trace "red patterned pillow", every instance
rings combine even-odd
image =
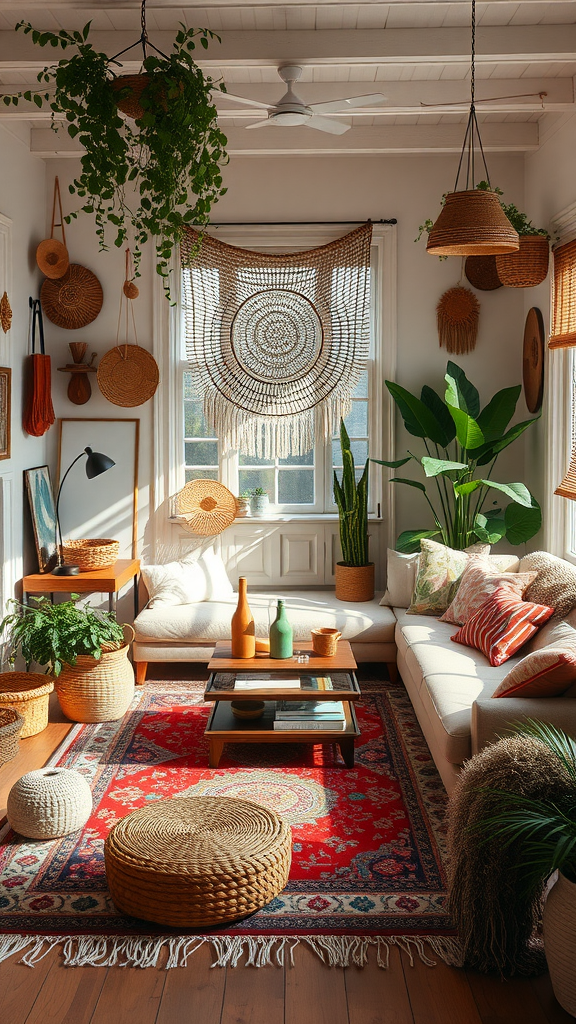
[[[502,587],[487,601],[481,607],[451,639],[456,642],[479,650],[488,657],[491,665],[498,666],[515,654],[530,638],[554,613],[553,608],[519,600],[517,595]]]
[[[499,685],[493,694],[493,698],[504,697],[550,697],[564,694],[576,681],[576,649],[551,646],[531,653],[516,663]]]

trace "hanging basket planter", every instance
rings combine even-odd
[[[150,75],[143,73],[132,75],[123,75],[113,79],[110,84],[115,96],[117,107],[121,112],[134,119],[141,118],[145,112],[140,103],[140,98],[145,88],[150,82]]]
[[[548,274],[549,258],[549,241],[546,235],[521,235],[519,239],[520,246],[517,252],[497,255],[496,260],[497,274],[504,286],[517,288],[534,287],[543,282]]]
[[[515,252],[519,247],[519,237],[502,210],[498,195],[494,192],[475,189],[468,189],[448,193],[442,210],[430,232],[427,245],[427,252],[437,255],[455,255],[459,256],[488,255]]]

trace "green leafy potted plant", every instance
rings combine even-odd
[[[393,477],[391,481],[419,490],[428,504],[433,522],[432,528],[403,531],[397,539],[396,550],[406,553],[418,551],[422,538],[436,538],[450,547],[462,549],[477,541],[495,544],[505,537],[513,545],[522,544],[536,534],[541,526],[541,509],[523,482],[501,483],[491,478],[499,454],[522,435],[539,416],[510,426],[522,386],[501,389],[482,409],[478,391],[458,365],[449,360],[445,377],[447,385],[444,400],[428,385],[423,387],[419,398],[394,382],[386,381],[386,385],[398,407],[408,432],[423,441],[426,454],[420,457],[409,450],[407,456],[395,461],[370,460],[395,470],[413,461],[423,471],[425,483],[411,478]],[[503,509],[495,500],[492,508],[485,508],[491,490],[510,501]],[[428,482],[435,488],[436,496],[433,502],[427,487]]]
[[[124,714],[132,698],[134,689],[134,672],[128,660],[129,645],[124,638],[123,627],[117,622],[114,614],[93,609],[87,603],[82,607],[77,606],[78,595],[72,595],[71,599],[54,605],[47,597],[32,598],[33,605],[23,605],[13,599],[7,603],[15,608],[0,622],[0,631],[5,636],[10,659],[13,664],[18,654],[24,658],[28,670],[32,662],[46,667],[46,672],[53,676],[59,701],[64,714],[73,721],[88,722],[115,720]]]
[[[251,492],[250,505],[252,517],[262,517],[268,512],[269,506],[269,496],[266,490],[260,486],[255,488]]]
[[[339,600],[354,602],[370,601],[374,595],[374,563],[369,561],[368,550],[368,492],[369,460],[367,459],[360,479],[356,481],[356,471],[348,433],[343,420],[340,422],[340,439],[343,469],[341,483],[334,470],[333,482],[335,502],[338,507],[342,561],[336,563],[335,572],[336,581],[335,594]]]
[[[212,205],[223,195],[221,168],[226,159],[226,139],[217,126],[217,112],[211,97],[216,84],[205,76],[192,57],[196,37],[204,49],[215,36],[210,30],[180,28],[169,56],[156,51],[147,56],[147,37],[142,37],[144,56],[141,76],[117,77],[114,69],[120,66],[117,60],[95,50],[89,40],[90,23],[81,31],[39,32],[23,21],[15,27],[30,35],[36,45],[76,49],[74,55],[44,69],[37,75],[43,91],[28,91],[2,98],[5,105],[16,104],[23,98],[39,105],[49,102],[55,131],[64,125],[70,137],[78,139],[86,151],[81,160],[82,170],[69,189],[83,201],[82,210],[94,215],[101,249],[107,249],[106,235],[109,224],[117,231],[113,243],[120,248],[133,232],[136,277],[143,245],[150,237],[156,241],[157,272],[166,279],[172,251],[180,242],[186,227],[207,225]],[[118,106],[137,98],[138,104],[134,123],[120,116]],[[78,214],[74,212],[65,218],[68,222]],[[128,189],[135,190],[135,203]]]

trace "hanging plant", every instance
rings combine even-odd
[[[112,67],[121,67],[117,60],[95,50],[89,40],[90,21],[82,31],[39,32],[23,21],[15,27],[30,35],[36,45],[77,49],[74,55],[44,69],[36,76],[44,88],[54,84],[54,91],[24,92],[2,98],[5,105],[17,105],[20,99],[32,101],[40,108],[46,100],[52,111],[52,129],[59,131],[64,114],[68,136],[78,139],[86,151],[81,160],[82,170],[68,189],[83,200],[82,212],[94,214],[101,251],[108,249],[107,228],[111,223],[117,232],[113,243],[120,248],[133,232],[135,276],[139,276],[141,248],[151,237],[156,241],[157,271],[164,279],[164,288],[168,295],[169,262],[174,248],[180,243],[186,225],[206,226],[212,206],[223,194],[221,167],[227,161],[226,138],[217,125],[217,113],[211,94],[214,89],[226,90],[205,76],[192,57],[197,41],[206,49],[209,39],[220,39],[209,30],[180,28],[169,56],[158,51],[147,40],[143,2],[142,9],[142,34],[140,38],[144,57],[140,76],[118,77]],[[131,123],[120,115],[119,106],[134,92],[134,78],[139,78],[137,118]],[[77,216],[78,210],[64,218],[68,222]],[[134,188],[135,202],[129,192]]]

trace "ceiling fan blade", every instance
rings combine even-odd
[[[351,127],[351,125],[340,122],[334,121],[328,118],[317,116],[313,116],[306,121],[306,126],[312,128],[335,135],[341,135],[348,131]]]
[[[388,98],[382,94],[369,94],[371,95],[358,96],[336,100],[309,104],[309,107],[316,113],[325,113],[343,111],[350,108],[369,106],[384,103]]]
[[[269,118],[265,120],[251,123],[244,126],[245,129],[252,129],[259,128],[267,126],[273,126],[275,122]]]
[[[236,103],[268,110],[273,109],[274,105],[251,99],[235,95],[228,92],[223,92],[219,89],[213,88],[212,92],[217,94],[218,97],[224,97],[231,100]]]

